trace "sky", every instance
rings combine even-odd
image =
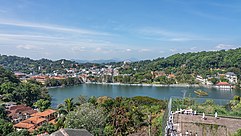
[[[15,55],[35,59],[46,58],[54,60],[65,58],[66,59],[94,60],[105,59],[152,59],[160,57],[166,57],[177,53],[220,50],[237,48],[241,47],[241,0],[142,0],[46,0],[0,0],[0,54],[9,55]]]

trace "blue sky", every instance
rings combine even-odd
[[[137,0],[42,0],[0,0],[0,54],[23,56],[35,59],[43,58],[56,59],[64,58],[69,59],[85,59],[89,60],[100,59],[110,59],[114,58],[125,59],[133,58],[142,59],[151,59],[159,57],[165,57],[175,53],[205,51],[236,48],[241,47],[241,1],[237,0],[228,1],[220,0]]]

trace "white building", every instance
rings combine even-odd
[[[228,79],[231,84],[236,84],[237,82],[237,75],[235,73],[231,72],[227,72],[225,75],[226,79]]]

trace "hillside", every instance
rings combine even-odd
[[[50,73],[54,71],[61,73],[63,73],[66,71],[63,69],[68,68],[66,69],[73,68],[78,68],[90,65],[93,65],[91,64],[85,64],[79,65],[77,62],[69,60],[63,59],[62,59],[55,61],[50,60],[46,59],[34,60],[29,58],[23,57],[14,56],[0,55],[0,65],[7,69],[11,70],[12,71],[17,71],[27,73]]]

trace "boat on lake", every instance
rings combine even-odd
[[[194,91],[196,95],[201,96],[208,96],[208,93],[199,89],[199,90]]]

